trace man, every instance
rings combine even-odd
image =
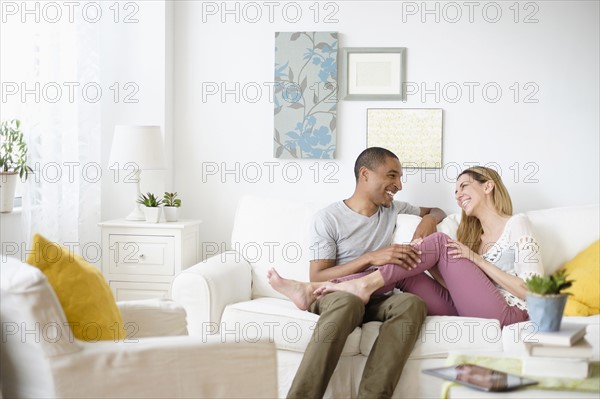
[[[288,394],[288,398],[314,398],[323,397],[348,336],[357,326],[370,321],[382,321],[380,332],[368,358],[358,391],[358,398],[391,398],[405,363],[417,338],[427,312],[425,304],[416,296],[406,293],[371,298],[366,306],[358,296],[345,292],[335,292],[316,298],[309,298],[318,283],[363,271],[369,267],[391,263],[408,268],[418,263],[418,253],[412,245],[391,244],[398,213],[418,214],[422,219],[415,232],[413,239],[422,238],[436,231],[436,225],[447,215],[439,208],[421,208],[393,200],[393,196],[402,189],[401,179],[402,169],[397,156],[390,151],[375,146],[362,152],[355,162],[356,188],[351,198],[330,205],[317,213],[311,229],[312,238],[310,270],[310,283],[301,283],[283,279],[272,270],[268,279],[275,289],[290,297],[300,293],[307,300],[305,308],[320,316],[312,337]]]

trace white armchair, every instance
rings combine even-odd
[[[73,337],[57,297],[43,274],[37,269],[12,258],[2,257],[0,285],[1,283],[0,317],[2,332],[0,344],[1,386],[3,398],[24,397],[167,397],[171,398],[202,397],[275,397],[277,393],[275,347],[268,343],[223,343],[209,337],[189,337],[186,330],[185,311],[178,305],[168,300],[119,302],[128,337],[122,341],[82,342]]]

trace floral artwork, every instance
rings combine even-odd
[[[379,146],[388,149],[396,154],[404,167],[423,168],[441,168],[442,158],[442,109],[367,109],[367,147]]]
[[[337,32],[279,32],[275,34],[274,103],[274,157],[279,158],[331,159],[335,157],[336,145],[337,89],[337,65],[338,37]]]

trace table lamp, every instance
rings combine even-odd
[[[116,125],[109,160],[109,168],[113,169],[128,170],[134,170],[133,180],[136,184],[136,197],[134,202],[135,206],[133,210],[126,218],[128,220],[145,220],[141,205],[136,202],[141,193],[140,186],[140,176],[142,170],[157,170],[166,168],[163,140],[162,139],[160,126],[134,126]]]

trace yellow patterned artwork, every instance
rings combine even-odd
[[[396,154],[404,167],[423,168],[441,168],[442,158],[442,109],[367,109],[367,147],[382,147],[388,149]]]

